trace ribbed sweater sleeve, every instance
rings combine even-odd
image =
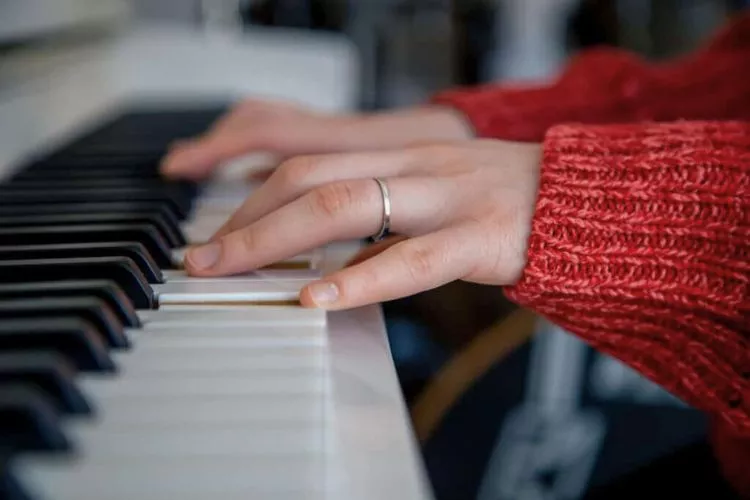
[[[580,52],[554,81],[537,87],[511,87],[505,84],[444,92],[431,100],[435,104],[453,107],[465,115],[479,137],[544,143],[543,163],[525,270],[519,282],[505,291],[511,299],[542,314],[599,349],[621,360],[692,405],[712,414],[715,449],[725,475],[743,498],[750,498],[750,196],[750,11],[737,17],[698,51],[677,60],[654,65],[615,48]]]
[[[514,87],[508,84],[492,84],[471,88],[450,90],[434,96],[431,103],[456,108],[465,115],[478,136],[520,141],[540,142],[549,128],[560,123],[575,122],[591,124],[626,123],[649,121],[750,119],[750,11],[733,20],[704,46],[686,57],[660,64],[649,63],[625,51],[609,48],[601,48],[586,50],[573,57],[560,76],[550,83],[532,87]]]
[[[511,299],[542,314],[600,350],[617,357],[694,406],[720,416],[736,432],[750,437],[750,122],[685,122],[670,124],[613,125],[605,126],[565,125],[554,127],[546,135],[536,209],[529,241],[527,265],[519,282],[505,291]]]

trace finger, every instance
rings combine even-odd
[[[253,120],[264,121],[270,116],[277,114],[281,111],[292,109],[290,104],[285,101],[281,101],[250,99],[244,99],[231,107],[231,109],[214,122],[206,133],[206,135],[213,135],[235,127],[244,127]]]
[[[206,245],[186,252],[185,266],[189,273],[198,276],[218,276],[250,271],[313,249],[333,241],[366,237],[377,232],[382,224],[383,207],[381,194],[377,184],[371,180],[355,180],[324,185],[310,192],[244,228],[230,233]],[[397,215],[391,219],[393,231],[408,234],[404,229],[425,225],[435,217],[435,203],[427,203],[422,199],[412,196],[410,186],[400,185],[412,179],[391,179],[390,183],[393,196],[403,196],[403,200],[416,200],[411,206],[408,202],[399,202],[393,207],[402,207]]]
[[[305,156],[294,158],[282,164],[264,184],[257,189],[214,235],[213,240],[245,226],[276,209],[292,201],[312,189],[332,182],[375,177],[390,177],[402,174],[407,171],[414,158],[407,152],[394,151],[392,152],[344,154],[332,155]]]
[[[246,173],[246,178],[249,182],[258,183],[261,185],[270,179],[273,174],[284,162],[288,161],[289,157],[284,155],[280,155],[276,154],[266,160],[263,164],[257,163]]]
[[[248,129],[208,136],[202,139],[185,143],[170,152],[164,159],[161,166],[161,172],[166,176],[196,179],[200,179],[208,176],[216,167],[221,162],[250,152],[273,149],[274,139],[269,133],[254,131],[252,127]]]
[[[344,267],[350,267],[358,264],[372,257],[381,253],[392,246],[406,240],[408,237],[404,235],[397,235],[393,236],[390,236],[382,240],[369,245],[363,248],[348,261],[346,263]]]
[[[319,152],[338,150],[342,145],[336,140],[337,132],[325,122],[320,121],[306,122],[291,122],[282,127],[278,124],[265,123],[261,118],[241,127],[224,130],[201,139],[187,143],[165,157],[161,167],[162,173],[167,176],[197,179],[205,178],[213,172],[220,163],[249,153],[264,152],[289,156],[303,153],[308,154]]]
[[[244,123],[255,114],[248,103],[240,103],[232,108],[226,113],[217,119],[205,132],[204,137],[213,135],[223,131],[227,130]]]
[[[251,171],[247,176],[247,181],[258,182],[264,182],[268,180],[274,172],[275,168],[262,168],[264,169],[259,169]]]
[[[197,148],[203,147],[204,143],[216,135],[235,126],[243,121],[243,118],[247,111],[243,105],[238,105],[215,121],[204,133],[190,138],[183,138],[175,140],[169,144],[167,154],[162,161],[162,173],[169,175],[176,174],[181,174],[182,156]]]
[[[463,277],[472,272],[480,256],[478,247],[469,244],[471,237],[466,227],[451,227],[395,244],[381,253],[359,264],[336,272],[319,281],[310,284],[301,291],[300,300],[303,306],[335,310],[344,309],[400,298],[431,289]]]

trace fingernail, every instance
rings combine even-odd
[[[210,268],[218,261],[221,251],[221,246],[217,243],[211,243],[189,250],[186,257],[192,267],[199,270]]]
[[[328,282],[317,282],[319,283],[314,283],[309,286],[309,292],[312,299],[316,305],[321,306],[333,303],[337,301],[339,296],[339,292],[338,288],[335,284]]]

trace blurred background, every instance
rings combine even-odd
[[[437,499],[524,500],[585,498],[595,487],[608,483],[679,448],[705,439],[706,423],[704,417],[616,361],[597,354],[571,336],[513,307],[497,288],[455,283],[423,294],[384,305],[394,359]],[[30,44],[66,44],[71,39],[101,36],[101,32],[137,24],[177,25],[202,33],[231,33],[278,32],[292,40],[306,32],[345,39],[357,55],[353,107],[362,110],[377,110],[419,104],[436,92],[452,86],[525,81],[540,82],[554,77],[572,54],[596,45],[616,46],[655,60],[679,56],[700,44],[733,12],[748,5],[748,0],[131,0],[0,0],[0,85],[10,85],[20,73],[2,64],[6,57]]]

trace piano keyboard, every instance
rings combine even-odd
[[[319,251],[245,275],[218,279],[189,277],[179,268],[183,246],[206,239],[243,199],[245,192],[230,194],[191,182],[168,182],[157,175],[158,161],[171,140],[200,133],[222,110],[130,111],[25,166],[0,184],[0,450],[3,498],[40,500],[167,499],[330,498],[333,443],[329,431],[332,426],[326,314],[296,306],[299,289],[318,275]]]

